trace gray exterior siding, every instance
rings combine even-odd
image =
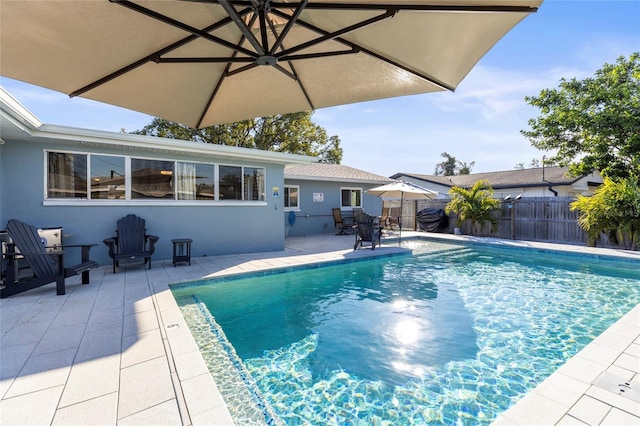
[[[99,244],[91,250],[92,259],[101,264],[112,263],[102,240],[115,234],[116,221],[125,214],[133,213],[145,219],[149,233],[160,236],[153,260],[172,259],[172,238],[193,238],[192,256],[284,250],[284,229],[282,219],[283,206],[282,198],[274,197],[270,189],[275,186],[282,188],[284,184],[284,166],[276,164],[263,164],[253,159],[240,162],[210,158],[205,159],[187,155],[174,158],[170,155],[139,151],[132,148],[112,149],[94,146],[85,149],[77,145],[66,145],[59,140],[54,144],[6,140],[6,144],[0,146],[0,229],[4,228],[9,219],[15,218],[39,227],[64,226],[65,244],[94,243]],[[125,202],[117,205],[113,202],[103,205],[77,203],[61,206],[44,205],[44,149],[66,151],[115,154],[174,160],[206,161],[214,163],[266,167],[266,204],[256,205],[218,205],[214,204],[186,205],[177,202],[173,205],[159,205]],[[79,258],[74,249],[70,249],[68,264]]]
[[[382,209],[382,202],[381,198],[367,194],[365,190],[381,185],[349,182],[317,181],[294,179],[286,179],[285,185],[300,185],[300,211],[295,211],[296,219],[293,225],[289,226],[289,212],[284,212],[284,224],[287,236],[298,236],[329,233],[336,233],[332,213],[332,208],[340,207],[341,188],[362,188],[363,192],[362,202],[365,213],[377,216],[381,215]],[[313,202],[313,193],[322,193],[324,198],[323,202]],[[350,208],[343,212],[351,216]]]

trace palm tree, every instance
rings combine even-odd
[[[475,230],[479,233],[486,222],[492,223],[492,231],[497,231],[498,221],[493,217],[492,213],[500,208],[501,202],[493,197],[494,192],[488,181],[484,180],[478,181],[469,189],[458,187],[452,187],[449,193],[451,200],[447,205],[445,210],[449,214],[453,213],[457,215],[457,226],[468,220],[471,222],[471,233],[473,234]]]
[[[604,178],[604,184],[596,190],[593,196],[588,197],[580,195],[570,206],[571,210],[579,212],[578,223],[586,232],[589,245],[595,246],[596,241],[601,233],[605,233],[611,242],[623,245],[625,249],[636,250],[640,243],[640,184],[637,177],[631,177],[615,181],[608,178]]]

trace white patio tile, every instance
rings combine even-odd
[[[640,372],[640,358],[637,357],[625,352],[622,354],[615,360],[614,365],[628,370],[636,372]]]
[[[177,355],[173,353],[173,357],[177,373],[180,380],[183,381],[197,376],[209,374],[209,371],[199,352],[195,351]]]
[[[199,354],[199,349],[190,331],[183,328],[183,332],[174,333],[172,328],[172,333],[167,333],[167,336],[171,351],[174,357],[187,353],[192,352],[198,352]]]
[[[634,414],[620,410],[614,407],[601,424],[601,426],[635,426],[640,425],[640,407],[635,407],[637,408]]]
[[[608,365],[613,363],[620,353],[619,351],[616,351],[605,346],[600,345],[592,343],[588,345],[580,351],[577,355],[581,357],[592,361],[598,363]]]
[[[610,365],[604,372],[613,374],[621,377],[625,379],[625,381],[629,381],[633,379],[633,378],[636,374],[635,372],[622,368],[615,365]]]
[[[2,398],[26,363],[37,344],[33,343],[19,346],[13,346],[0,350],[0,399]]]
[[[138,312],[124,317],[123,334],[124,337],[141,333],[147,331],[160,328],[159,327],[158,321],[155,310],[153,311]]]
[[[568,413],[575,418],[582,421],[587,424],[592,425],[598,425],[605,417],[611,409],[609,405],[588,396],[583,396],[569,411]]]
[[[125,426],[129,425],[134,426],[142,425],[155,426],[179,426],[183,425],[178,407],[174,399],[160,404],[118,420],[118,425]]]
[[[640,405],[635,401],[602,388],[594,385],[589,388],[585,394],[586,395],[598,400],[609,405],[631,413],[638,412]]]
[[[60,400],[59,407],[65,407],[82,402],[113,393],[118,391],[119,385],[120,363],[120,353],[113,355],[100,357],[98,358],[75,363],[72,367],[64,391]]]
[[[28,360],[4,396],[5,398],[9,398],[63,385],[66,383],[76,352],[76,348],[62,351],[37,355],[32,355]]]
[[[607,330],[595,339],[594,338],[593,343],[609,348],[618,352],[624,351],[633,341],[637,335],[637,330],[631,333],[627,332],[631,327],[618,323]]]
[[[161,403],[175,399],[175,395],[166,357],[161,357],[125,368],[121,370],[119,401],[118,404],[118,418],[120,419],[145,410]]]
[[[121,368],[125,368],[130,366],[156,358],[166,356],[160,330],[156,329],[129,336],[123,338],[123,346],[121,361]]]
[[[517,419],[517,424],[526,425],[552,425],[559,421],[567,411],[566,407],[535,392],[532,392],[527,395],[517,404],[508,410],[504,415],[510,419]]]
[[[66,426],[70,425],[97,426],[116,425],[117,399],[117,392],[112,393],[62,408],[57,409],[51,426]]]
[[[0,424],[5,425],[28,426],[30,425],[37,426],[50,424],[54,416],[63,386],[58,386],[26,394],[12,398],[8,398],[0,400]]]
[[[236,426],[233,421],[232,417],[221,414],[220,410],[215,409],[211,409],[191,416],[192,426]]]
[[[632,356],[640,358],[640,344],[634,343],[633,343],[623,352],[625,353]]]
[[[231,418],[227,410],[223,399],[210,373],[181,381],[182,388],[190,415],[193,424],[209,424],[214,420],[223,422],[219,424],[233,424]],[[203,413],[208,413],[207,416],[209,423],[203,422],[204,418]],[[196,419],[200,420],[197,423]]]
[[[580,356],[575,356],[557,370],[557,372],[585,383],[592,383],[600,374],[603,370],[607,368],[607,364],[598,363]]]
[[[567,409],[574,405],[576,401],[580,398],[589,387],[591,385],[561,374],[553,374],[539,385],[534,391],[535,392],[559,404],[563,404]]]
[[[99,310],[93,310],[89,319],[87,326],[87,332],[94,332],[117,327],[122,329],[123,321],[123,309],[121,305],[120,307],[106,310],[103,309]]]
[[[554,426],[589,426],[593,424],[583,422],[570,415],[566,415],[562,417],[562,419]]]
[[[93,307],[93,302],[87,302],[82,302],[70,304],[66,304],[56,316],[50,327],[52,330],[56,328],[65,328],[70,326],[81,325],[86,326],[89,320]]]
[[[12,346],[18,346],[33,343],[37,343],[42,339],[50,325],[50,321],[28,322],[19,321],[12,326],[2,337],[0,345],[3,349]]]
[[[51,352],[55,352],[67,349],[78,349],[85,331],[85,324],[78,325],[72,325],[62,328],[59,327],[48,330],[46,334],[40,341],[34,351],[34,355],[37,355]]]
[[[132,300],[125,300],[124,309],[124,314],[125,316],[137,313],[151,311],[155,309],[152,297],[148,296],[140,299]]]
[[[85,333],[79,347],[75,362],[77,363],[101,358],[106,356],[115,355],[120,355],[122,348],[122,327],[114,327],[112,328]]]

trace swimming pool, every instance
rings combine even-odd
[[[281,420],[289,424],[379,424],[440,423],[487,424],[640,301],[637,266],[630,262],[611,263],[588,257],[426,242],[411,242],[415,255],[365,261],[320,268],[177,288],[173,290],[227,403],[240,424],[262,424]]]

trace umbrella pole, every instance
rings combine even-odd
[[[403,192],[401,192],[401,202],[399,218],[399,238],[398,243],[400,246],[401,242],[402,224],[402,219],[403,201]]]

